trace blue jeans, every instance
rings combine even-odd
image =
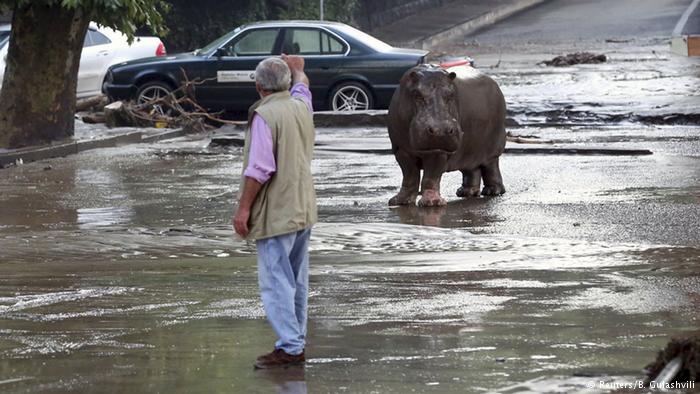
[[[278,337],[274,348],[284,350],[287,354],[297,355],[304,351],[307,323],[308,277],[308,271],[309,257],[308,250],[311,228],[274,237],[257,240],[258,260],[258,278],[262,301],[269,322]]]

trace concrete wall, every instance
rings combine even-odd
[[[385,1],[367,0],[360,0],[358,10],[354,19],[358,26],[364,30],[370,31],[405,17],[412,14],[418,13],[422,10],[443,5],[451,0],[389,0]]]

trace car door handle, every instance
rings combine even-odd
[[[104,50],[97,53],[98,56],[107,56],[109,55],[109,51]]]
[[[331,68],[328,66],[321,66],[320,69],[323,70],[328,70]]]

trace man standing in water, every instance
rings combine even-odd
[[[261,99],[250,107],[248,121],[248,130],[245,141],[243,172],[239,195],[239,205],[233,220],[234,230],[242,237],[256,240],[258,255],[258,275],[261,297],[268,320],[278,338],[274,351],[257,358],[254,367],[269,368],[305,363],[304,352],[307,323],[308,275],[309,256],[308,251],[311,228],[318,218],[313,180],[310,169],[314,145],[315,131],[312,118],[312,106],[308,79],[304,72],[304,58],[284,55],[263,60],[255,70],[256,87]]]

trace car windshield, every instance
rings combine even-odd
[[[393,47],[386,43],[370,35],[352,27],[347,25],[339,25],[334,27],[343,32],[357,39],[364,44],[375,50],[379,52],[386,52],[392,49]]]
[[[240,26],[232,31],[218,38],[210,43],[204,47],[195,51],[195,55],[207,54],[229,41],[237,33],[241,30]]]

